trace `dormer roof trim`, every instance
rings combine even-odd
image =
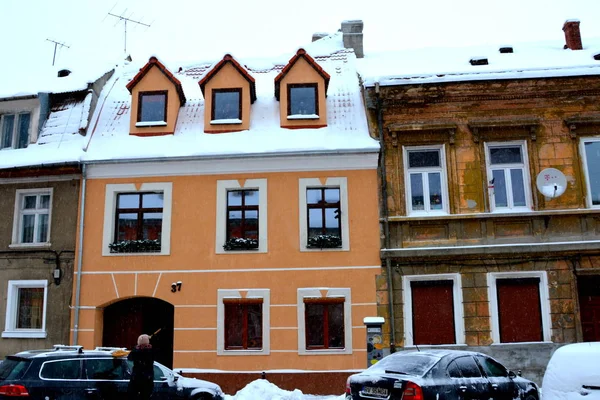
[[[133,89],[143,78],[150,70],[151,68],[155,66],[175,85],[180,101],[180,105],[183,106],[186,102],[186,100],[181,83],[156,57],[152,56],[146,64],[134,77],[126,86],[126,87],[131,94]]]
[[[308,63],[310,65],[322,76],[325,82],[325,93],[327,93],[328,85],[329,85],[330,75],[309,55],[308,55],[304,49],[300,48],[278,75],[275,79],[275,96],[278,101],[280,98],[280,81],[284,78],[294,65],[300,58],[304,58]]]
[[[255,79],[249,74],[248,70],[236,61],[230,54],[226,54],[216,65],[212,67],[198,83],[203,95],[205,95],[205,86],[227,63],[231,63],[236,70],[249,82],[250,86],[251,103],[255,102],[257,98],[256,93]]]

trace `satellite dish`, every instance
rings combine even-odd
[[[536,181],[536,185],[539,191],[547,198],[554,198],[558,197],[563,194],[566,190],[567,186],[567,181],[565,175],[560,171],[554,168],[548,168],[541,171],[538,175]]]

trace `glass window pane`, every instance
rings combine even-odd
[[[48,229],[49,215],[47,214],[39,214],[38,217],[37,222],[38,220],[38,226],[36,242],[40,243],[44,243],[48,241]]]
[[[258,190],[245,190],[244,193],[245,198],[244,199],[245,201],[245,205],[255,206],[259,204],[259,194]]]
[[[344,348],[344,303],[337,303],[328,305],[328,318],[329,348]]]
[[[326,203],[338,203],[340,200],[340,190],[337,188],[327,188],[329,189],[325,189],[325,199]]]
[[[340,224],[339,213],[337,208],[329,208],[325,209],[326,227],[326,234],[340,236]]]
[[[234,191],[230,191],[227,193],[228,197],[228,205],[231,206],[241,206],[242,202],[243,191],[239,190],[232,190]]]
[[[594,142],[586,142],[584,146],[587,168],[587,175],[590,186],[590,194],[592,202],[592,205],[600,205],[600,141],[596,141]]]
[[[36,195],[32,195],[28,196],[24,196],[24,203],[23,208],[26,209],[36,209],[37,197]]]
[[[144,213],[143,216],[142,239],[156,240],[161,238],[162,227],[162,223],[163,213]]]
[[[322,192],[323,192],[320,188],[318,189],[307,189],[307,204],[318,204],[322,199]]]
[[[141,97],[141,103],[140,122],[161,121],[166,121],[165,110],[166,94],[143,94]]]
[[[34,229],[35,215],[30,214],[28,215],[22,215],[22,226],[21,239],[21,243],[33,243],[34,239]]]
[[[523,172],[521,169],[510,169],[511,177],[511,181],[513,196],[513,206],[526,206],[525,192]]]
[[[436,173],[428,173],[429,184],[430,210],[442,210],[443,208],[442,188],[441,183],[441,174],[436,172]]]
[[[508,207],[508,203],[507,196],[505,176],[504,170],[492,170],[493,178],[493,183],[489,186],[493,185],[493,189],[494,197],[495,207]]]
[[[309,231],[311,230],[315,230],[319,233],[316,234],[320,234],[322,233],[323,223],[324,223],[321,209],[310,209],[308,210],[308,214],[309,222],[308,220],[309,227]]]
[[[420,211],[424,210],[424,197],[423,178],[422,174],[410,174],[411,190],[411,202],[413,211]]]
[[[28,146],[29,140],[29,133],[30,115],[29,113],[19,114],[19,126],[17,142],[17,148],[24,148]]]
[[[225,312],[225,344],[226,348],[236,347],[241,348],[243,345],[243,309],[241,304],[233,303],[224,304]]]
[[[488,377],[508,377],[508,372],[505,367],[494,360],[490,358],[482,356],[476,356],[480,364],[484,369]]]
[[[2,132],[2,136],[0,144],[0,148],[8,148],[12,147],[13,132],[14,128],[15,116],[13,115],[5,115],[3,118]]]
[[[496,147],[489,147],[490,157],[490,163],[494,165],[501,164],[507,164],[522,163],[521,146],[516,144],[516,146]]]
[[[142,207],[145,208],[162,208],[163,206],[163,201],[164,197],[163,193],[144,193],[142,196]]]
[[[154,380],[156,381],[160,381],[164,379],[165,377],[164,371],[159,367],[156,365],[154,365],[153,368],[154,376]]]
[[[479,369],[473,358],[470,356],[466,356],[464,357],[460,357],[455,360],[463,378],[473,378],[482,377]]]
[[[132,213],[123,213],[118,215],[117,226],[117,241],[132,240],[137,240],[138,214]]]
[[[290,90],[290,109],[291,115],[310,115],[317,114],[316,107],[316,87],[291,87]]]
[[[306,334],[306,345],[310,347],[315,346],[320,347],[324,347],[324,305],[315,303],[305,303],[305,312]]]
[[[241,228],[242,211],[228,211],[227,232],[227,238],[239,238],[243,237],[242,226]]]
[[[215,92],[214,103],[213,105],[214,109],[214,120],[227,119],[241,119],[240,112],[240,92],[234,91],[236,92]]]
[[[105,359],[89,358],[85,360],[85,371],[87,379],[94,380],[124,380],[125,378],[123,371],[123,363],[121,359],[117,358]]]
[[[48,209],[50,204],[50,195],[41,195],[40,198],[40,203],[39,208],[42,209]]]
[[[440,150],[423,150],[421,151],[408,151],[408,159],[409,168],[435,167],[440,167]]]
[[[44,288],[18,288],[18,299],[17,304],[18,304],[16,329],[42,329],[43,305]]]
[[[140,205],[140,195],[138,194],[119,194],[118,197],[118,208],[133,208],[138,209]]]
[[[56,379],[67,380],[78,379],[80,376],[80,360],[64,360],[62,361],[52,361],[44,363],[40,372],[41,377],[47,379]]]
[[[248,320],[247,323],[248,327],[247,348],[262,348],[262,304],[247,304],[247,316]]]

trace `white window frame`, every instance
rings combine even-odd
[[[218,289],[217,308],[217,355],[270,355],[270,289]],[[225,314],[224,299],[244,299],[262,299],[262,330],[263,334],[261,350],[253,350],[249,349],[239,350],[229,350],[225,349]]]
[[[245,180],[217,180],[216,219],[216,233],[215,250],[216,254],[233,254],[256,253],[267,253],[267,179],[249,179]],[[223,248],[227,235],[227,192],[231,190],[253,190],[251,189],[259,190],[259,216],[258,249],[254,250],[242,250],[228,251]]]
[[[580,152],[582,159],[585,179],[586,187],[586,203],[588,208],[593,208],[595,209],[600,208],[600,204],[598,205],[593,205],[592,196],[591,186],[589,177],[590,173],[587,161],[587,155],[585,149],[585,144],[592,142],[600,142],[600,137],[590,137],[588,138],[582,138],[579,144],[580,148]]]
[[[2,338],[47,338],[46,325],[46,320],[48,301],[47,303],[48,285],[48,280],[8,280],[6,317],[5,322],[5,329],[2,333]],[[42,318],[42,329],[16,329],[18,306],[18,290],[22,288],[44,288],[44,303]]]
[[[489,183],[493,178],[492,169],[504,169],[505,171],[516,168],[522,168],[523,172],[523,180],[526,205],[516,207],[512,205],[514,200],[512,189],[512,183],[507,185],[507,193],[508,207],[495,207],[495,200],[494,191],[488,188],[488,195],[491,212],[516,212],[531,211],[532,207],[531,178],[530,178],[528,154],[527,143],[524,139],[520,141],[496,142],[488,142],[484,143],[485,153],[487,181],[489,187]],[[523,160],[522,165],[518,164],[504,164],[500,167],[492,167],[489,150],[494,147],[508,147],[511,146],[520,146]],[[505,173],[505,179],[510,183],[511,181],[510,173]]]
[[[37,188],[35,189],[18,189],[15,193],[15,204],[13,221],[12,242],[9,248],[30,247],[51,247],[51,237],[52,214],[53,200],[53,188]],[[48,209],[48,234],[46,242],[35,242],[37,236],[38,226],[36,222],[34,222],[34,242],[28,243],[21,242],[23,223],[22,222],[22,218],[24,214],[42,214],[36,210],[29,212],[22,212],[21,206],[23,201],[23,198],[29,195],[34,195],[38,196],[45,195],[49,195],[50,199]]]
[[[424,216],[445,215],[449,214],[449,206],[448,181],[446,167],[445,145],[441,145],[425,146],[403,146],[403,151],[405,191],[407,214],[411,216]],[[423,181],[424,199],[429,199],[428,173],[437,172],[441,173],[441,181],[443,200],[443,206],[442,210],[430,210],[430,202],[424,203],[425,210],[412,210],[411,186],[410,173],[419,173],[423,175]],[[427,151],[430,150],[437,150],[440,154],[440,167],[410,168],[408,153],[414,151]]]
[[[548,281],[546,271],[515,271],[513,272],[493,272],[487,274],[489,307],[491,318],[492,338],[493,344],[498,344],[511,345],[522,344],[525,342],[511,343],[502,343],[500,340],[498,303],[497,296],[497,279],[539,278],[539,288],[540,308],[542,323],[543,342],[551,342],[550,300],[549,299]]]
[[[0,115],[0,146],[2,145],[3,129],[5,116],[15,116],[15,122],[13,127],[13,131],[11,135],[11,146],[0,148],[0,150],[16,149],[16,147],[19,137],[19,128],[21,115],[28,114],[30,115],[30,119],[29,123],[27,137],[28,137],[27,144],[28,146],[31,141],[31,128],[33,120],[33,113],[29,111],[2,113]]]
[[[442,347],[450,345],[465,345],[464,310],[462,291],[462,283],[460,273],[451,273],[449,274],[408,275],[403,277],[402,287],[403,289],[403,303],[405,342],[405,347],[410,347],[414,346],[413,324],[413,314],[412,299],[411,282],[416,281],[453,281],[453,300],[454,316],[455,336],[456,344],[432,345],[427,345],[427,347]]]
[[[350,247],[348,207],[348,198],[347,177],[327,177],[324,182],[318,178],[305,178],[299,179],[299,215],[300,237],[300,251],[305,252],[342,251],[349,251]],[[308,188],[329,188],[327,187],[340,188],[340,200],[341,226],[342,244],[341,248],[321,249],[307,248],[308,235],[307,216],[307,199],[306,192]]]
[[[170,249],[171,218],[172,208],[172,182],[155,182],[157,183],[127,184],[107,184],[105,191],[105,202],[102,253],[103,256],[136,256],[159,255],[170,255]],[[149,191],[159,191],[163,192],[163,210],[161,240],[161,251],[148,253],[111,253],[109,246],[112,242],[114,237],[115,223],[115,216],[118,194],[125,193],[131,193],[146,192]]]
[[[298,331],[298,355],[351,354],[353,351],[352,334],[352,312],[351,288],[328,288],[323,287],[319,288],[297,288],[297,309]],[[345,349],[320,349],[310,350],[306,348],[306,336],[305,305],[304,298],[344,298],[344,339]]]

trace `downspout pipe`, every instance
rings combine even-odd
[[[79,317],[80,305],[81,285],[82,267],[83,249],[84,227],[86,196],[86,188],[87,178],[86,174],[87,170],[87,165],[83,162],[82,171],[81,202],[81,212],[79,224],[78,250],[77,257],[77,271],[76,288],[74,312],[75,312],[74,319],[74,325],[73,344],[78,345]]]
[[[385,156],[385,146],[383,126],[383,110],[379,82],[376,82],[375,87],[378,131],[380,146],[380,155],[379,159],[380,163],[381,189],[382,206],[381,207],[381,218],[383,222],[384,236],[384,245],[385,249],[389,249],[391,244],[389,231],[388,208],[387,178]],[[388,295],[388,302],[390,325],[390,353],[396,352],[395,328],[393,275],[390,256],[385,251],[383,255],[385,260],[387,273]]]

